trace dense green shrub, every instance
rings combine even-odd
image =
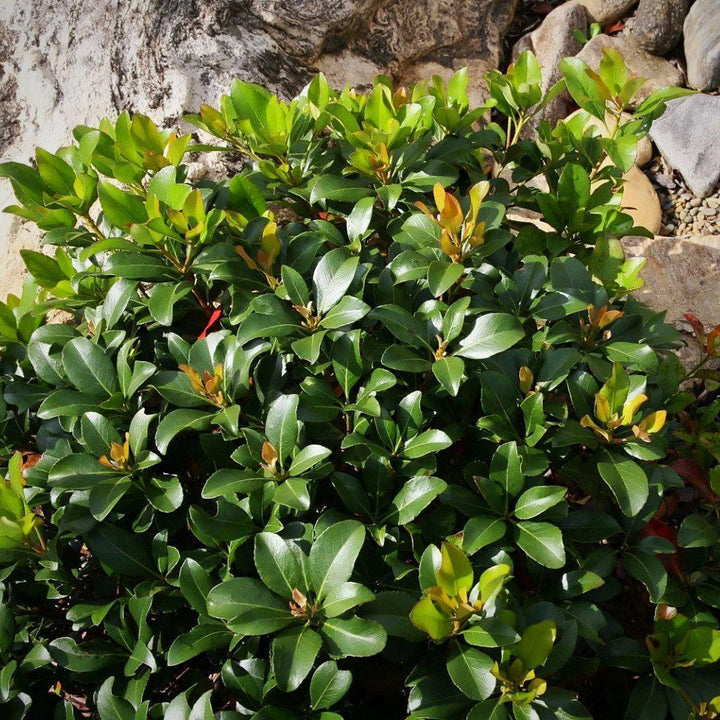
[[[75,144],[54,154],[38,149],[35,168],[10,162],[0,166],[19,199],[9,210],[38,224],[55,255],[23,252],[32,279],[0,308],[2,411],[0,456],[8,462],[1,494],[0,700],[7,718],[337,719],[376,718],[620,718],[713,718],[718,710],[720,573],[717,560],[718,410],[705,360],[718,352],[718,330],[707,337],[696,322],[701,362],[687,374],[673,352],[679,338],[659,315],[631,298],[642,262],[624,258],[618,237],[643,233],[621,209],[622,175],[634,162],[636,143],[676,90],[655,93],[622,125],[620,115],[638,86],[616,54],[608,53],[598,76],[577,60],[565,61],[565,79],[543,97],[536,61],[525,53],[506,75],[490,73],[491,109],[469,110],[464,71],[449,81],[396,89],[382,76],[368,94],[332,91],[320,75],[289,105],[252,83],[236,82],[218,110],[207,106],[189,120],[222,144],[193,146],[190,136],[162,131],[142,114],[75,129]],[[565,84],[585,113],[527,139],[525,125]],[[189,181],[184,159],[189,151],[249,163],[220,181]],[[606,137],[584,127],[589,114],[605,119],[611,124]],[[706,378],[699,399],[681,383],[690,377]],[[69,312],[72,321],[50,324],[44,318],[51,309]]]

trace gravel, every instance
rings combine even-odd
[[[659,155],[648,166],[645,171],[658,195],[661,204],[663,223],[661,234],[667,236],[720,234],[720,188],[712,195],[703,199],[694,196],[683,183],[682,178],[667,165]]]

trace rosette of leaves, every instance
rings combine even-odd
[[[354,611],[359,606],[375,599],[372,591],[358,583],[349,581],[357,558],[365,539],[365,528],[357,521],[347,520],[329,526],[319,534],[305,555],[300,545],[272,533],[261,533],[255,536],[255,566],[260,578],[234,578],[226,580],[209,591],[207,599],[208,612],[211,616],[225,620],[229,629],[239,637],[272,635],[271,654],[274,677],[280,689],[287,692],[297,689],[311,670],[319,653],[338,659],[349,657],[367,657],[378,654],[386,643],[386,632],[378,622],[356,616]]]
[[[563,64],[564,78],[544,95],[537,60],[524,53],[505,74],[489,73],[487,106],[469,108],[467,73],[401,88],[380,76],[367,93],[332,90],[321,74],[288,103],[255,84],[237,81],[219,103],[190,117],[207,145],[163,129],[139,113],[75,130],[73,143],[52,153],[39,149],[34,164],[3,163],[0,174],[12,183],[18,202],[8,209],[43,230],[44,251],[21,251],[30,274],[21,292],[0,303],[0,561],[0,702],[9,717],[261,720],[354,720],[371,717],[453,720],[711,716],[717,712],[718,525],[720,403],[716,398],[718,333],[692,320],[699,353],[695,367],[685,370],[674,352],[679,337],[662,316],[633,299],[643,261],[624,257],[622,237],[645,234],[622,209],[623,173],[633,164],[637,143],[678,89],[657,91],[624,116],[639,82],[609,50],[596,73],[575,58]],[[526,139],[526,124],[565,88],[583,111]],[[224,178],[191,180],[186,163],[188,152],[243,157]],[[603,135],[586,123],[590,115],[609,125]],[[57,309],[68,322],[48,322]]]

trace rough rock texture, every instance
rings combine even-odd
[[[637,2],[637,0],[579,0],[580,4],[584,5],[592,19],[600,23],[608,23],[617,20],[626,15]]]
[[[368,84],[378,72],[387,72],[402,82],[436,73],[447,76],[464,65],[470,67],[472,100],[478,102],[486,97],[482,73],[499,66],[504,34],[509,27],[519,0],[450,0],[444,3],[426,0],[149,0],[0,0],[0,159],[27,162],[38,144],[52,150],[71,141],[71,129],[78,124],[93,124],[124,109],[147,113],[156,121],[176,126],[182,115],[202,103],[214,103],[235,77],[258,82],[287,97],[299,91],[317,68],[325,70],[335,86]],[[0,215],[0,297],[19,285],[18,247],[37,244],[37,236],[12,216]],[[9,182],[0,182],[0,208],[13,201]]]
[[[718,322],[718,298],[720,294],[720,239],[716,236],[691,236],[684,237],[624,238],[623,244],[628,255],[647,258],[647,263],[642,272],[646,287],[634,294],[637,298],[659,310],[668,310],[667,319],[675,322],[686,312],[694,312],[706,325],[713,326]]]
[[[679,41],[683,32],[683,23],[688,10],[689,0],[641,0],[636,13],[625,25],[624,32],[635,40],[639,46],[648,52],[657,55],[663,55],[670,51]]]
[[[603,48],[613,48],[622,54],[631,74],[646,78],[647,82],[639,90],[636,97],[636,103],[640,102],[654,91],[666,86],[679,86],[683,84],[683,76],[680,70],[668,61],[662,58],[656,57],[639,48],[633,39],[623,36],[615,36],[599,35],[588,42],[577,56],[597,71],[602,57]]]
[[[700,198],[707,197],[712,193],[720,178],[720,97],[699,94],[678,99],[668,102],[666,112],[661,118],[654,122],[650,132],[651,137],[669,165],[680,172],[691,191]]]
[[[325,0],[327,2],[287,0],[251,0],[252,12],[266,22],[266,29],[282,46],[283,53],[313,61],[326,49],[333,45],[338,48],[344,38],[352,34],[372,13],[377,0]]]
[[[701,90],[713,90],[720,87],[720,3],[716,0],[696,0],[686,18],[684,26],[684,46],[687,63],[688,84]]]
[[[584,6],[575,0],[559,6],[547,15],[540,26],[520,39],[513,48],[513,58],[517,58],[525,49],[534,52],[543,71],[543,91],[546,91],[561,78],[559,64],[563,58],[574,56],[582,49],[582,44],[574,37],[574,31],[579,30],[586,34],[588,25],[588,15]],[[533,119],[536,127],[543,118],[552,123],[567,116],[570,109],[574,104],[566,90],[551,102]]]
[[[285,56],[276,40],[262,30],[262,20],[233,3],[219,0],[162,2],[155,0],[33,0],[7,0],[0,4],[0,33],[5,71],[0,79],[0,154],[3,160],[29,161],[37,144],[53,150],[72,141],[71,129],[78,124],[91,124],[124,108],[147,113],[157,121],[176,122],[183,113],[201,102],[214,102],[234,77],[262,80],[275,90],[286,95],[302,87],[310,75],[308,67]],[[17,247],[38,244],[34,228],[7,214],[0,216],[0,263],[5,271],[0,275],[0,298],[19,285],[20,260]],[[9,182],[0,182],[0,208],[10,204],[13,198]]]
[[[654,233],[658,233],[662,226],[662,212],[658,196],[646,175],[637,167],[632,167],[624,176],[622,207],[633,219],[636,226],[646,228]]]
[[[441,4],[435,0],[390,0],[380,6],[368,28],[368,33],[359,33],[352,47],[361,55],[378,59],[403,83],[427,78],[435,72],[446,78],[461,67],[468,67],[469,76],[475,79],[469,91],[471,104],[481,104],[487,97],[486,86],[482,78],[485,73],[499,66],[503,52],[502,41],[512,21],[519,0],[487,0],[481,4],[474,0],[447,0]]]

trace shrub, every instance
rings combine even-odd
[[[718,328],[707,337],[697,322],[701,361],[687,374],[674,353],[679,337],[659,314],[632,299],[642,262],[624,259],[619,237],[644,233],[621,208],[622,175],[634,162],[636,144],[676,90],[655,92],[623,123],[621,113],[640,84],[610,51],[597,75],[576,59],[564,62],[565,79],[543,96],[536,60],[524,53],[506,75],[490,72],[488,108],[468,109],[465,72],[404,89],[380,76],[369,94],[332,91],[321,74],[289,105],[258,86],[237,81],[217,109],[205,105],[190,121],[221,143],[200,146],[137,115],[75,129],[75,144],[52,154],[38,148],[35,168],[10,162],[0,166],[19,202],[9,210],[39,225],[54,255],[22,251],[32,278],[0,308],[2,359],[2,456],[8,463],[0,504],[2,579],[0,696],[9,717],[204,718],[272,720],[366,718],[618,718],[712,718],[719,712],[720,658],[717,496],[718,411],[705,361],[718,353]],[[565,86],[585,112],[527,139],[527,122]],[[220,180],[188,180],[186,153],[223,153],[228,163],[249,162]],[[698,400],[682,383],[698,376],[709,383]],[[606,136],[585,127],[589,114],[609,121]],[[72,319],[48,324],[46,315],[61,309]]]

